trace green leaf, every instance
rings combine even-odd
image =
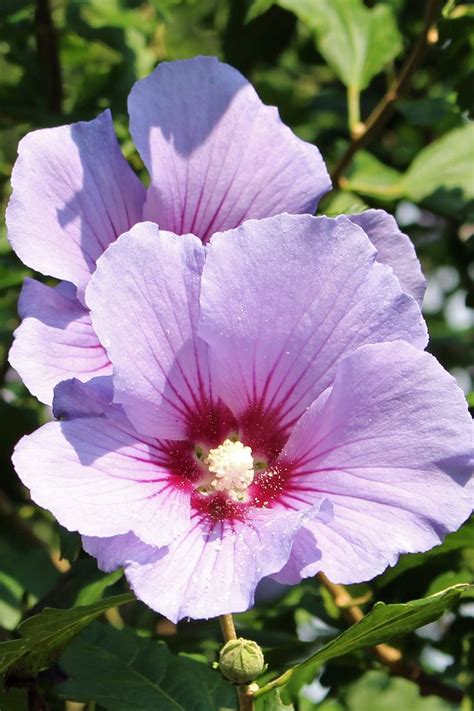
[[[408,121],[414,125],[424,127],[439,126],[440,123],[448,119],[459,121],[460,112],[456,104],[443,97],[435,97],[431,98],[422,98],[406,100],[398,100],[394,106],[404,117]]]
[[[119,580],[120,580],[123,575],[123,569],[118,569],[90,582],[84,587],[79,592],[75,602],[76,606],[83,606],[91,604],[102,598],[102,596],[105,590]]]
[[[347,86],[351,86],[359,90],[367,87],[373,77],[401,52],[402,40],[391,8],[386,4],[378,3],[370,9],[360,0],[287,0],[279,0],[278,5],[291,11],[314,32],[316,44],[319,51],[341,81]]]
[[[24,689],[12,689],[5,691],[0,690],[0,707],[1,711],[25,711],[28,707],[27,691]]]
[[[236,709],[236,694],[234,688],[224,681],[219,673],[194,660],[181,656],[173,656],[164,643],[137,636],[131,629],[119,630],[96,623],[79,636],[63,654],[60,663],[70,679],[59,687],[63,697],[81,702],[96,701],[101,707],[115,711],[157,711],[217,711],[223,707]]]
[[[0,293],[7,290],[21,285],[25,277],[30,275],[31,271],[26,268],[20,267],[12,267],[5,258],[0,261]]]
[[[271,6],[275,4],[275,0],[254,0],[254,1],[249,8],[246,18],[246,23],[258,17],[266,12]]]
[[[350,685],[342,692],[344,707],[348,711],[385,711],[400,711],[400,709],[408,709],[412,711],[452,711],[453,705],[433,695],[425,697],[421,696],[418,685],[411,681],[399,678],[393,678],[381,671],[369,671],[354,683]]]
[[[68,643],[88,625],[107,610],[134,600],[133,594],[125,594],[107,598],[91,605],[64,610],[49,608],[45,608],[41,613],[30,618],[21,623],[17,629],[22,638],[0,644],[0,673],[8,672],[15,677],[26,678],[34,676],[54,663],[60,653]]]
[[[454,585],[466,583],[468,584],[472,582],[473,576],[472,571],[466,569],[462,569],[458,571],[454,570],[446,570],[432,580],[426,592],[427,595],[432,595],[448,587],[453,587]],[[474,595],[474,587],[473,590],[466,592],[466,597],[470,597]]]
[[[400,184],[403,176],[396,170],[384,164],[373,155],[365,151],[361,151],[355,155],[350,167],[344,180],[344,188],[354,192],[384,200],[392,200],[397,199],[403,196]]]
[[[408,633],[437,619],[458,601],[462,593],[474,587],[467,584],[460,584],[428,597],[401,604],[393,604],[387,605],[381,602],[376,603],[370,612],[359,622],[355,624],[333,640],[325,645],[307,660],[295,666],[273,681],[262,687],[256,695],[262,695],[277,687],[286,684],[295,673],[301,672],[314,671],[327,661],[367,647],[371,647],[386,641],[393,637]]]
[[[0,519],[0,558],[1,562],[0,579],[0,626],[12,631],[18,624],[21,619],[25,604],[32,604],[44,596],[57,581],[60,574],[53,565],[47,551],[39,545],[32,544],[32,540],[23,535],[21,530],[12,535],[12,529],[10,521]],[[12,425],[11,411],[16,412],[10,407],[3,407],[0,403],[0,418],[5,424],[5,439],[8,422],[8,427]],[[16,432],[12,433],[14,440]]]
[[[278,689],[274,689],[273,691],[257,700],[255,705],[256,707],[255,711],[295,711],[293,704],[286,705],[281,699],[280,694]]]
[[[416,202],[426,201],[436,212],[456,216],[461,212],[466,201],[474,200],[474,181],[473,176],[474,154],[474,124],[469,123],[462,127],[451,131],[432,143],[421,151],[412,163],[400,182],[400,189],[406,197]]]
[[[468,203],[474,201],[474,183],[472,169],[474,162],[474,123],[469,123],[462,127],[450,131],[421,151],[403,175],[394,169],[385,165],[370,153],[363,151],[356,154],[344,181],[344,189],[382,200],[395,200],[404,197],[416,203],[422,203],[435,212],[459,218]]]
[[[71,532],[58,524],[57,524],[60,546],[60,559],[65,559],[72,563],[77,559],[81,550],[81,536],[76,532]]]
[[[341,190],[331,191],[329,195],[324,197],[320,203],[318,209],[318,213],[332,217],[342,214],[352,214],[361,212],[369,207],[357,195],[349,191]]]

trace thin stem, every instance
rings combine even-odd
[[[255,707],[253,693],[248,686],[239,686],[237,690],[239,702],[239,711],[254,711]],[[225,614],[218,617],[223,637],[226,643],[229,641],[237,639],[235,627],[232,614]]]
[[[276,678],[266,684],[257,691],[255,693],[255,698],[265,695],[274,689],[284,686],[290,680],[294,673],[295,668],[291,668]]]
[[[428,0],[425,13],[423,28],[421,33],[400,73],[391,84],[384,96],[374,109],[364,124],[359,123],[353,139],[332,173],[332,180],[335,185],[339,185],[343,174],[357,151],[366,146],[385,123],[394,109],[394,105],[406,88],[413,74],[422,60],[429,40],[430,31],[439,14],[440,0]]]
[[[227,614],[219,616],[219,621],[223,637],[226,642],[237,639],[235,627],[233,619],[232,614]]]
[[[360,111],[360,89],[356,86],[350,84],[347,88],[348,118],[349,130],[352,137],[357,138],[361,131],[365,130],[364,124],[361,124]]]
[[[249,687],[239,687],[238,693],[239,703],[239,711],[255,711],[255,701],[253,693],[249,691]]]
[[[239,704],[239,711],[255,711],[255,698],[252,691],[250,691],[250,687],[246,686],[238,686]]]

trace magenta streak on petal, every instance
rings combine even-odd
[[[280,398],[281,403],[287,402],[301,381],[315,363],[318,356],[333,334],[336,329],[340,326],[341,321],[337,321],[330,332],[319,346],[317,350],[300,374],[297,380],[293,382],[286,392]],[[306,340],[302,341],[298,351],[293,358],[293,362],[281,378],[281,380],[274,393],[269,405],[271,407],[284,384],[288,382],[290,374],[295,364],[301,356],[305,348],[313,336],[313,334],[309,333]],[[321,330],[344,292],[344,289],[340,289],[335,300],[323,319],[318,325]],[[293,402],[289,408],[281,413],[282,421],[289,415],[291,411],[297,407],[305,396],[304,391],[297,400]],[[287,347],[293,334],[298,327],[305,314],[303,313],[298,322],[294,324],[293,330],[289,335],[284,347],[280,352],[279,359],[281,359],[284,351]],[[363,283],[359,283],[356,289],[351,296],[351,301],[353,301]],[[311,307],[319,297],[319,293],[317,293],[310,305]],[[336,362],[339,356],[338,352],[328,368]],[[354,338],[349,342],[348,346],[357,338],[357,334],[354,334]],[[351,308],[345,312],[343,319],[350,313]],[[317,383],[324,374],[321,374],[319,378],[314,381],[313,385]],[[290,426],[295,423],[293,421],[286,425]]]
[[[197,402],[194,391],[183,369],[170,338],[165,329],[162,334],[169,347],[170,351],[174,357],[174,361],[193,401],[196,406]],[[168,398],[163,393],[162,398],[182,414],[186,414],[190,415],[192,412],[191,408],[184,395],[181,394],[169,378],[167,384],[177,398],[184,406],[184,412],[178,409],[175,403]],[[143,335],[149,347],[149,351],[153,356],[155,364],[166,378],[167,373],[156,357],[151,343],[148,338],[146,331],[144,331]],[[144,286],[135,278],[135,287],[145,300],[149,297],[143,290]],[[180,325],[177,313],[176,316],[176,322],[179,331]],[[199,369],[198,359],[196,359],[196,364]],[[136,313],[137,321],[140,314]],[[164,287],[169,288],[167,282]]]
[[[212,528],[215,524],[225,522],[232,526],[234,522],[241,522],[245,520],[246,514],[250,504],[234,502],[221,492],[218,492],[210,496],[202,496],[198,492],[194,492],[191,500],[192,512],[192,518],[199,516],[201,521],[205,520],[209,522]]]
[[[195,234],[195,226],[197,221],[203,217],[198,215],[203,202],[203,195],[205,191],[210,166],[212,163],[212,158],[214,151],[215,143],[213,142],[207,165],[205,177],[202,183],[199,199],[194,214],[192,223],[189,231]],[[232,184],[230,183],[219,205],[216,209],[207,227],[200,236],[205,244],[212,237],[211,227],[217,216],[227,196]],[[225,164],[232,141],[236,133],[239,122],[237,121],[235,125],[232,138],[228,141],[226,154],[224,158],[221,162],[220,168],[215,181],[214,186],[218,184],[223,169]],[[205,214],[209,202],[212,198],[213,191],[211,188],[208,192],[208,196],[204,211]],[[233,177],[235,178],[236,170]]]
[[[270,411],[264,408],[260,402],[256,402],[248,407],[246,411],[241,414],[238,422],[241,439],[252,448],[254,456],[263,457],[271,467],[283,448],[287,438],[287,433],[281,425],[281,420],[278,408],[274,411]]]
[[[259,197],[259,191],[257,188],[254,192],[254,197],[243,213],[238,218],[235,223],[237,225],[242,224],[246,220],[252,218],[252,208]],[[279,203],[279,198],[273,203],[268,202],[268,214],[272,214],[275,208]],[[293,161],[290,159],[282,168],[279,172],[280,176],[288,170],[291,166]],[[266,165],[269,157],[268,153],[262,163],[262,167]]]
[[[213,227],[217,219],[220,218],[221,222],[228,217],[220,214],[229,194],[229,193],[233,188],[234,179],[238,176],[239,170],[247,148],[249,144],[249,140],[247,140],[243,150],[240,154],[238,163],[236,164],[233,175],[226,189],[220,202],[210,220],[207,227],[203,232],[202,237],[204,243],[208,242],[213,233],[216,231]],[[256,118],[260,110],[260,106],[253,120],[252,127],[248,137],[250,140],[251,132],[255,129]],[[219,179],[225,164],[225,158],[222,162],[220,171],[215,183],[218,184]],[[237,132],[237,128],[239,127],[239,121],[237,121],[234,128],[234,136]],[[227,158],[228,152],[232,143],[232,138],[228,143],[226,157]],[[212,192],[209,193],[208,204],[212,196]],[[235,223],[236,225],[240,224],[244,220],[240,220]],[[228,212],[232,209],[233,205],[230,205]],[[265,164],[267,158],[263,159]],[[245,213],[248,213],[248,209],[246,209]]]
[[[212,157],[214,152],[215,144],[213,141],[207,165],[205,177],[202,183],[200,194],[189,231],[194,234],[196,223],[202,217],[199,212],[203,202],[203,195],[205,191],[208,176],[209,172],[209,168],[212,164]],[[212,235],[211,230],[211,226],[218,214],[232,184],[232,182],[225,192],[225,195],[221,201],[220,205],[216,209],[207,228],[204,230],[198,230],[203,233],[199,235],[205,244]],[[215,180],[214,187],[218,184],[223,169],[225,164],[232,141],[235,135],[239,124],[236,122],[231,140],[228,141],[226,154],[224,158],[221,162],[220,168]],[[208,197],[205,208],[204,213],[211,199],[212,199],[213,189],[208,190]],[[237,172],[237,170],[234,174],[234,178]]]
[[[167,331],[165,329],[162,334],[169,347],[170,351],[174,357],[174,362],[182,379],[186,386],[192,402],[197,411],[201,405],[202,405],[182,365]],[[185,407],[182,411],[175,403],[163,393],[161,395],[166,402],[184,416],[190,418],[193,414],[192,406],[180,392],[171,379],[168,378],[166,383],[178,400]],[[197,339],[193,339],[192,344],[195,357],[194,360],[201,398],[203,401],[205,397],[205,391],[202,378],[200,360],[197,353]],[[149,341],[146,332],[144,336],[149,346],[150,353],[152,353],[157,367],[158,367],[166,378],[167,374],[161,364],[155,356],[152,345]],[[146,301],[148,295],[143,291],[144,285],[137,279],[135,279],[135,285],[138,291]],[[176,312],[175,314],[175,322],[179,332],[181,332],[181,323]],[[164,285],[167,290],[171,287],[166,281]],[[139,313],[135,315],[139,319]]]

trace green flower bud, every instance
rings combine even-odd
[[[242,638],[235,640],[231,640],[226,643],[220,652],[219,665],[220,670],[223,675],[232,682],[238,684],[246,684],[253,681],[264,671],[266,667],[263,654],[260,647],[256,642]]]

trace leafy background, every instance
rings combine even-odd
[[[469,3],[390,0],[364,3],[359,0],[199,0],[2,0],[0,7],[0,199],[2,216],[9,196],[9,179],[19,139],[31,129],[91,118],[110,106],[125,156],[145,181],[144,169],[127,133],[126,97],[134,81],[150,72],[157,62],[213,53],[237,67],[253,82],[264,102],[277,105],[283,118],[302,138],[316,143],[336,178],[335,189],[319,208],[327,214],[356,211],[367,205],[390,210],[414,242],[429,282],[424,308],[431,335],[429,348],[455,376],[473,406],[473,323],[474,139],[469,117],[473,107],[474,7]],[[30,273],[10,252],[3,223],[0,234],[0,643],[0,669],[7,671],[5,689],[0,688],[0,711],[28,709],[142,711],[170,708],[194,711],[236,707],[236,694],[211,667],[222,641],[216,621],[170,623],[127,596],[107,598],[127,592],[120,571],[105,577],[79,548],[76,537],[60,529],[49,515],[32,505],[10,466],[10,453],[17,439],[51,417],[28,393],[8,366],[7,353],[17,320],[16,303],[23,278]],[[308,580],[291,589],[263,586],[255,609],[236,617],[238,632],[261,643],[270,666],[265,681],[317,652],[316,661],[297,671],[283,688],[280,702],[275,692],[258,699],[258,711],[322,708],[326,711],[470,710],[474,686],[474,598],[469,591],[460,597],[458,590],[430,605],[428,617],[413,618],[413,609],[404,608],[390,635],[403,660],[389,665],[383,653],[365,648],[390,636],[384,626],[381,638],[363,637],[360,650],[344,638],[334,658],[318,648],[349,627],[355,616],[321,580]],[[474,569],[474,524],[472,520],[430,553],[402,557],[397,566],[365,585],[354,586],[348,591],[365,613],[378,601],[399,605],[457,584],[472,582]],[[413,51],[414,61],[400,96],[388,94]],[[71,610],[23,622],[46,606]],[[402,637],[400,633],[437,616],[438,620]],[[392,619],[394,608],[376,608],[369,621],[377,614]],[[371,113],[388,96],[381,121]],[[370,131],[361,139],[366,119]]]

